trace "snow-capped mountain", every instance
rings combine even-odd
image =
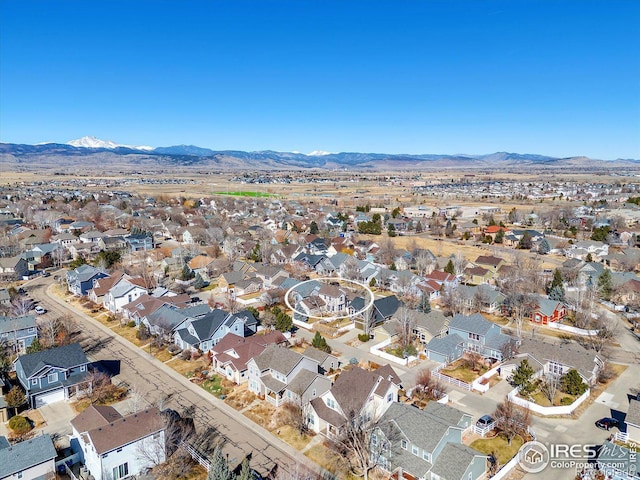
[[[149,151],[155,148],[148,146],[132,146],[128,145],[118,144],[110,140],[101,140],[93,136],[85,136],[81,138],[67,142],[67,144],[75,147],[86,148],[100,148],[107,149],[126,148],[138,150],[142,150]]]
[[[330,155],[334,152],[320,151],[322,150],[315,150],[305,155],[310,156],[323,156]]]

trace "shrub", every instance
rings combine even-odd
[[[574,400],[572,397],[566,396],[560,400],[560,404],[563,405],[570,405],[572,404]]]
[[[127,326],[132,328],[136,326],[136,322],[132,320],[133,321],[128,322]]]
[[[191,350],[189,349],[184,349],[181,353],[180,355],[181,359],[187,361],[191,359]]]
[[[364,334],[358,334],[358,340],[364,343],[370,340],[370,336],[368,334]]]
[[[24,434],[30,431],[32,427],[28,419],[23,416],[17,415],[10,419],[9,423],[9,427],[15,434],[20,435]]]
[[[136,334],[137,339],[143,341],[143,340],[147,340],[150,336],[149,331],[146,325],[142,323],[141,323],[138,330]]]

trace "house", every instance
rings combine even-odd
[[[374,300],[370,310],[364,311],[366,304],[365,299],[361,297],[357,297],[352,300],[349,305],[349,313],[354,316],[354,321],[356,328],[360,328],[366,331],[365,324],[369,320],[369,326],[381,324],[391,318],[402,305],[402,302],[394,295],[388,296]]]
[[[478,266],[488,269],[494,274],[498,272],[500,268],[506,264],[505,260],[501,258],[489,255],[487,256],[482,255],[478,256],[474,263]]]
[[[628,436],[628,440],[634,442],[640,442],[640,401],[636,398],[632,398],[630,401],[628,411],[624,421],[626,425],[626,432]]]
[[[140,277],[131,277],[127,276],[119,279],[109,290],[105,295],[103,301],[103,306],[108,310],[115,314],[120,312],[123,306],[130,303],[141,296],[148,293],[147,285],[144,279]]]
[[[463,433],[471,424],[471,416],[452,407],[431,401],[424,410],[402,403],[395,403],[390,406],[381,418],[371,438],[371,454],[378,457],[381,468],[390,473],[392,478],[402,478],[464,480],[478,480],[486,477],[487,456],[463,444],[462,439]]]
[[[386,365],[374,371],[370,371],[354,366],[339,375],[331,389],[311,401],[307,419],[310,429],[333,439],[339,435],[347,421],[354,418],[361,418],[375,421],[382,416],[390,406],[398,401],[398,391],[401,387],[400,379],[392,367]]]
[[[462,285],[458,287],[457,291],[465,309],[469,311],[481,311],[487,313],[493,313],[500,310],[506,298],[500,291],[486,284],[472,286]]]
[[[553,300],[539,296],[537,296],[534,301],[534,309],[531,316],[531,321],[545,325],[552,322],[560,322],[567,314],[567,309],[564,303],[557,300]]]
[[[598,375],[604,366],[604,362],[597,353],[576,343],[560,344],[551,343],[536,339],[523,338],[518,348],[518,353],[513,359],[501,364],[502,374],[507,376],[513,373],[523,358],[527,358],[531,366],[539,365],[542,369],[539,374],[546,374],[563,375],[572,369],[576,369],[587,385],[593,386],[597,383]]]
[[[99,305],[103,304],[105,296],[116,283],[125,276],[125,273],[121,271],[114,271],[112,274],[94,281],[93,286],[88,292],[87,296],[94,304]]]
[[[474,285],[479,285],[488,283],[493,279],[494,275],[492,271],[486,268],[475,266],[464,269],[463,273],[466,283]]]
[[[247,381],[248,363],[251,359],[263,352],[266,347],[270,345],[289,346],[288,341],[280,331],[273,331],[263,335],[252,335],[247,337],[235,335],[234,333],[228,333],[216,344],[211,348],[210,353],[213,367],[216,371],[235,383],[240,384]]]
[[[85,264],[73,270],[68,271],[66,275],[68,287],[68,291],[75,295],[84,296],[88,294],[89,290],[94,287],[94,281],[103,278],[108,277],[108,274],[88,264]]]
[[[165,422],[159,410],[154,407],[125,416],[120,415],[113,407],[92,405],[71,420],[73,438],[77,439],[81,450],[82,461],[95,480],[117,480],[136,476],[165,460]]]
[[[414,311],[414,322],[413,333],[423,345],[427,345],[432,338],[440,338],[446,335],[450,317],[445,317],[441,311],[433,310],[428,313]]]
[[[29,265],[26,259],[20,256],[15,256],[13,257],[4,257],[0,258],[0,279],[9,281],[12,280],[20,280],[29,273]]]
[[[206,304],[196,305],[181,308],[176,305],[166,304],[148,314],[140,317],[140,324],[144,324],[152,335],[156,335],[171,336],[187,319],[196,319],[212,311]]]
[[[0,344],[6,345],[14,352],[18,354],[24,354],[33,341],[38,337],[36,320],[32,314],[18,317],[6,316],[0,316]]]
[[[318,373],[319,363],[315,360],[304,356],[292,350],[274,345],[269,345],[262,353],[248,361],[248,389],[258,395],[267,399],[267,401],[277,407],[283,404],[287,399],[285,395],[288,388],[298,374],[305,370],[309,371],[321,377]]]
[[[330,372],[340,367],[340,363],[338,357],[327,352],[318,349],[314,347],[310,346],[305,349],[303,356],[310,358],[316,361],[319,365],[318,369],[319,373],[323,374],[327,372]]]
[[[207,352],[223,338],[227,333],[232,333],[240,337],[249,336],[256,332],[257,328],[257,321],[251,312],[246,310],[233,314],[220,309],[216,309],[196,318],[187,318],[180,325],[175,328],[174,339],[174,343],[183,349],[189,348],[193,350],[199,350],[203,352]]]
[[[455,275],[443,271],[435,270],[423,277],[428,280],[432,280],[438,283],[445,291],[449,291],[451,289],[455,289],[458,285],[459,281]]]
[[[167,295],[155,296],[147,294],[142,295],[132,302],[127,304],[122,307],[121,312],[125,319],[134,320],[138,326],[142,318],[154,312],[164,305],[172,305],[178,308],[185,308],[191,304],[191,298],[187,293],[176,295]]]
[[[89,362],[78,342],[67,345],[20,356],[14,362],[17,377],[27,395],[31,408],[38,408],[43,405],[67,399],[75,393],[79,393],[87,375],[89,366]]]
[[[150,234],[143,234],[133,234],[129,235],[124,238],[126,245],[127,250],[130,252],[144,251],[153,250],[154,247],[153,238]]]
[[[4,436],[0,436],[0,480],[12,480],[23,479],[25,480],[54,478],[55,474],[55,461],[57,454],[52,438],[49,434],[43,434],[21,442],[11,445]]]
[[[503,334],[500,326],[488,321],[480,314],[474,314],[469,316],[457,314],[450,320],[446,336],[432,339],[425,348],[428,358],[443,363],[448,363],[461,357],[465,351],[476,352],[486,359],[501,361],[504,356],[504,352],[510,344],[514,343],[515,339],[509,335]]]

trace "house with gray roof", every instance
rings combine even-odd
[[[432,339],[425,348],[428,358],[443,363],[448,363],[461,357],[466,351],[477,352],[486,359],[494,361],[502,361],[504,355],[503,353],[509,344],[515,344],[517,339],[502,333],[501,327],[487,320],[480,314],[474,314],[469,316],[457,314],[449,322],[447,336]]]
[[[459,292],[462,303],[465,309],[469,311],[481,311],[487,313],[493,313],[500,310],[506,298],[499,290],[487,284],[481,284],[476,286],[466,285],[460,285],[456,291]]]
[[[365,370],[359,367],[354,366],[339,375],[331,389],[311,401],[307,417],[309,428],[314,431],[330,438],[334,438],[339,435],[347,421],[359,418],[365,421],[377,421],[392,404],[398,402],[398,391],[401,387],[400,378],[390,365],[385,365],[373,371]]]
[[[11,302],[11,298],[9,293],[7,289],[5,288],[0,288],[0,306],[2,306],[9,307]]]
[[[393,317],[393,316],[403,304],[394,294],[389,296],[375,299],[370,310],[364,311],[364,309],[367,304],[366,300],[362,297],[357,297],[352,300],[349,305],[349,314],[353,315],[359,312],[361,312],[353,317],[356,328],[364,329],[365,320],[369,319],[372,325],[379,325]]]
[[[31,408],[37,408],[43,405],[67,399],[72,395],[81,391],[89,366],[89,362],[78,342],[67,345],[20,356],[14,363],[17,377],[27,395]]]
[[[558,322],[567,316],[567,310],[566,306],[562,301],[554,300],[538,295],[534,298],[533,305],[534,307],[531,316],[531,321],[541,324],[546,325],[553,322]]]
[[[527,337],[522,339],[518,347],[518,354],[500,367],[503,375],[510,375],[517,367],[523,358],[527,358],[529,363],[535,370],[541,372],[537,375],[550,374],[561,376],[565,374],[572,369],[576,369],[587,385],[594,386],[599,373],[604,366],[604,362],[595,351],[586,348],[575,342],[557,344]]]
[[[289,349],[276,345],[269,345],[258,355],[247,362],[248,370],[248,387],[250,391],[265,399],[270,403],[277,407],[301,393],[288,388],[293,383],[299,387],[307,381],[299,380],[294,383],[295,378],[302,373],[305,379],[311,378],[305,370],[317,375],[319,371],[319,362]],[[310,383],[316,382],[319,387],[323,383],[317,379]],[[320,395],[319,390],[316,389],[316,395]]]
[[[242,337],[250,336],[257,331],[257,321],[251,312],[246,310],[233,314],[220,309],[216,309],[196,318],[187,318],[180,325],[175,328],[174,339],[174,343],[183,349],[199,350],[203,352],[209,352],[223,337],[229,333]]]
[[[6,316],[0,316],[0,342],[5,342],[8,347],[14,352],[20,354],[24,354],[33,341],[38,337],[36,321],[33,315],[18,316],[20,317]]]
[[[108,277],[108,274],[88,264],[85,264],[73,270],[68,271],[66,275],[68,287],[68,291],[75,295],[84,296],[88,294],[89,290],[93,288],[95,281],[101,278]]]
[[[178,305],[165,304],[151,313],[140,318],[140,322],[148,328],[150,333],[158,335],[169,335],[179,328],[186,320],[199,318],[211,312],[211,309],[205,304],[194,305],[180,308]]]
[[[446,335],[449,321],[452,317],[447,317],[439,310],[433,310],[430,312],[426,313],[418,311],[413,312],[414,318],[414,322],[413,333],[423,345],[427,345],[432,338],[440,338]]]
[[[626,425],[626,432],[628,436],[628,440],[635,442],[640,442],[640,401],[636,398],[632,398],[630,401],[628,410],[624,421]]]
[[[471,423],[471,416],[454,408],[431,401],[424,410],[402,403],[393,403],[380,419],[371,439],[370,447],[372,456],[377,457],[381,468],[392,475],[401,472],[403,476],[422,479],[475,480],[482,478],[486,475],[486,455],[472,449],[462,444],[462,433]]]
[[[0,479],[4,480],[23,479],[42,480],[55,477],[55,461],[57,454],[50,434],[43,434],[24,441],[11,445],[4,436],[0,436]]]

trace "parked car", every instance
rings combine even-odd
[[[494,419],[489,415],[484,415],[477,420],[476,425],[476,426],[480,428],[484,428],[494,422]]]
[[[40,314],[45,314],[47,311],[43,307],[38,305],[34,309],[37,314],[42,315]]]
[[[613,427],[619,427],[619,421],[613,418],[608,417],[604,417],[596,421],[595,424],[597,427],[608,431],[609,430]]]
[[[49,277],[51,274],[49,272],[45,271],[42,272],[42,277]]]

